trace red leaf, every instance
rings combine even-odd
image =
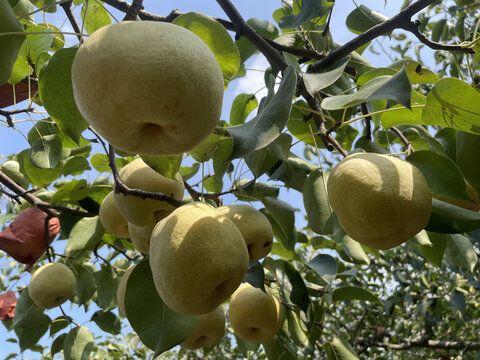
[[[8,291],[0,295],[0,320],[8,320],[14,317],[14,313],[16,304],[17,302],[17,298],[14,292],[12,291]]]

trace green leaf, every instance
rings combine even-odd
[[[254,94],[247,94],[243,93],[238,95],[237,95],[233,101],[231,108],[230,115],[230,119],[229,121],[232,126],[239,125],[244,123],[248,115],[258,106],[258,102]]]
[[[190,30],[202,39],[212,51],[221,67],[224,78],[227,82],[238,72],[240,65],[240,57],[238,49],[230,36],[224,27],[218,22],[211,17],[200,13],[191,12],[179,16],[172,22],[175,24],[186,28]]]
[[[327,110],[333,110],[345,108],[359,104],[363,102],[377,100],[392,100],[410,109],[411,91],[411,85],[404,68],[393,76],[385,75],[379,76],[367,82],[356,92],[352,94],[331,96],[323,100],[321,106]]]
[[[264,283],[265,277],[263,266],[257,261],[252,261],[254,262],[249,263],[247,271],[245,275],[245,279],[248,283],[254,287],[259,288],[265,291]]]
[[[58,332],[63,329],[67,327],[70,323],[70,322],[66,317],[62,315],[54,319],[50,325],[50,337],[51,337]]]
[[[46,187],[55,180],[61,176],[63,170],[63,166],[61,162],[53,169],[43,169],[35,167],[31,162],[29,154],[31,150],[27,149],[18,154],[17,159],[20,165],[20,169],[23,174],[27,176],[27,177],[33,185],[40,187]]]
[[[22,18],[25,17],[30,20],[33,21],[34,19],[34,15],[27,16],[34,11],[34,8],[32,3],[28,0],[10,0],[7,2],[10,2],[10,6],[12,7],[13,11],[18,18]]]
[[[279,337],[275,337],[266,342],[262,343],[262,345],[265,351],[265,356],[266,354],[268,360],[294,360],[298,359],[295,353],[288,348],[287,344],[283,343]]]
[[[448,243],[450,235],[448,234],[437,233],[429,232],[428,235],[431,245],[430,246],[426,245],[420,246],[421,253],[425,258],[437,266],[441,268],[447,241]]]
[[[275,267],[276,277],[279,282],[282,286],[284,290],[288,290],[287,298],[291,303],[295,304],[306,313],[309,306],[310,302],[308,291],[303,279],[300,274],[295,268],[292,263],[284,260],[275,260]]]
[[[304,83],[306,88],[309,93],[313,96],[319,91],[333,84],[343,73],[347,65],[351,58],[350,56],[347,56],[338,63],[330,70],[322,73],[307,73],[303,74]]]
[[[66,333],[63,333],[58,336],[58,337],[54,339],[51,345],[50,351],[52,355],[52,356],[59,352],[63,350],[64,342],[67,335]]]
[[[100,241],[104,233],[104,229],[100,221],[98,216],[94,216],[96,217],[83,218],[76,223],[73,227],[70,233],[68,241],[65,249],[66,253],[71,253],[75,251],[84,251],[93,250],[98,242]]]
[[[333,257],[329,255],[323,254],[319,254],[312,259],[308,262],[308,266],[312,269],[319,275],[327,281],[327,282],[332,283],[338,271],[338,267],[337,263]]]
[[[257,18],[251,18],[246,21],[247,24],[253,28],[256,32],[265,37],[272,40],[278,37],[279,32],[277,28],[271,23],[266,20],[262,20]],[[243,63],[250,57],[258,51],[256,47],[252,44],[243,36],[235,42],[239,51],[242,63]]]
[[[29,64],[23,57],[19,56],[18,56],[13,66],[11,75],[8,81],[9,84],[14,85],[18,83],[22,80],[26,78],[27,76],[31,75],[33,71],[31,66]]]
[[[244,124],[228,128],[228,132],[232,135],[233,141],[233,151],[230,157],[232,159],[241,157],[248,153],[266,146],[275,140],[281,133],[287,122],[291,107],[291,102],[296,85],[296,75],[292,68],[288,67],[284,74],[278,90],[274,97],[258,115],[253,119]]]
[[[265,197],[262,201],[266,209],[276,222],[278,224],[280,233],[274,235],[280,237],[280,241],[284,247],[288,250],[293,250],[295,242],[296,231],[295,230],[295,219],[294,208],[288,203],[279,199],[272,197]]]
[[[56,135],[58,133],[58,129],[54,121],[49,118],[36,122],[29,131],[27,135],[27,138],[30,145],[33,145],[34,142],[46,136],[52,135]]]
[[[109,161],[107,155],[101,153],[97,153],[91,156],[90,162],[94,169],[99,172],[111,172],[111,169],[109,165]]]
[[[121,322],[119,318],[115,314],[110,311],[103,311],[99,310],[92,315],[91,320],[94,321],[101,330],[108,332],[114,335],[120,334],[121,330]]]
[[[466,83],[458,79],[452,78],[445,78],[438,81],[427,96],[426,104],[423,110],[421,122],[425,125],[439,125],[471,133],[480,134],[480,93]]]
[[[209,136],[192,150],[188,153],[197,161],[200,162],[204,162],[210,160],[213,155],[222,142],[230,140],[228,132],[222,128],[216,128]]]
[[[480,136],[458,131],[456,132],[456,161],[464,176],[476,190],[480,195],[480,166],[478,166],[478,160],[480,157]]]
[[[396,70],[400,70],[404,65],[408,76],[411,83],[418,84],[435,84],[439,79],[437,75],[434,72],[427,68],[422,66],[420,62],[409,59],[400,59],[389,66],[389,68],[392,68]]]
[[[111,24],[111,19],[109,14],[105,9],[103,5],[95,2],[87,2],[82,8],[81,13],[81,17],[83,20],[83,24],[88,34],[91,34],[100,28],[107,25]]]
[[[19,53],[19,51],[25,39],[25,35],[14,35],[0,36],[0,49],[3,49],[0,53],[0,85],[4,84],[11,76],[13,67]],[[23,32],[23,29],[7,0],[0,0],[0,33],[19,32]]]
[[[278,197],[279,193],[279,187],[266,183],[257,182],[254,180],[240,179],[235,181],[233,194],[241,201],[262,201],[266,197]]]
[[[360,5],[355,9],[347,16],[346,21],[347,28],[351,31],[356,34],[360,34],[381,23],[388,20],[389,18],[381,14],[370,9],[364,5]]]
[[[280,27],[285,28],[295,28],[300,26],[311,20],[316,18],[320,18],[326,16],[334,4],[334,2],[329,1],[307,0],[303,0],[301,10],[297,15],[287,15],[281,18],[279,22]]]
[[[43,314],[44,310],[38,307],[32,300],[29,295],[28,288],[25,288],[20,294],[16,304],[14,316],[13,321],[13,327],[16,328],[26,327],[33,326],[37,320],[41,318]]]
[[[455,198],[468,200],[469,198],[466,192],[466,188],[464,179],[457,166],[453,161],[448,158],[431,151],[423,150],[412,152],[412,154],[406,158],[411,163],[421,170],[427,181],[432,193],[449,198]]]
[[[324,348],[327,354],[329,360],[357,360],[359,359],[357,355],[350,345],[342,339],[335,337],[332,342],[328,342],[324,344]]]
[[[78,144],[80,140],[81,133],[88,127],[88,123],[82,117],[74,101],[71,74],[71,66],[77,50],[76,48],[69,48],[57,50],[49,61],[43,66],[39,79],[39,91],[42,102],[49,114],[57,124],[62,132],[63,132]]]
[[[160,298],[156,290],[153,279],[148,260],[144,260],[137,264],[128,278],[125,300],[125,305],[127,317],[132,327],[136,332],[144,344],[155,352],[155,357],[178,344],[182,341],[192,332],[196,325],[197,320],[195,316],[190,316],[178,314],[167,307]],[[148,309],[148,316],[145,316],[145,309]]]
[[[357,300],[368,301],[377,303],[382,305],[382,301],[376,296],[371,293],[367,290],[359,287],[349,286],[345,286],[340,288],[335,289],[332,295],[332,301]]]
[[[192,166],[180,167],[179,171],[182,178],[186,181],[196,174],[198,171],[200,167],[200,163],[196,162],[198,163],[194,163]]]
[[[470,232],[480,228],[480,213],[465,209],[436,199],[432,199],[432,213],[429,222],[425,228],[425,230],[442,233],[459,233]]]
[[[97,290],[97,298],[96,302],[101,309],[107,310],[114,309],[117,305],[116,296],[117,288],[116,275],[112,267],[108,266],[102,264],[101,270],[97,271],[93,274],[95,278]]]
[[[87,309],[87,304],[93,296],[95,294],[96,288],[95,278],[93,273],[96,269],[92,269],[85,265],[81,264],[75,264],[76,274],[76,292],[75,290],[76,302],[80,305],[84,305]]]
[[[29,33],[19,52],[22,57],[31,63],[35,63],[37,59],[42,52],[49,51],[55,36],[54,34],[47,34],[54,31],[46,25],[42,24],[36,24],[30,23],[24,26],[25,32]],[[34,33],[41,33],[37,34]]]
[[[84,156],[80,155],[76,156],[74,156],[67,159],[64,164],[63,170],[63,174],[64,176],[73,175],[80,175],[84,172],[88,170],[91,170],[91,168],[88,161]]]
[[[478,257],[474,248],[469,238],[463,235],[459,234],[450,234],[446,245],[445,252],[445,259],[451,264],[458,267],[462,267],[472,272],[478,260]]]
[[[329,234],[333,233],[333,221],[332,216],[333,212],[329,204],[326,186],[326,179],[321,170],[316,170],[311,172],[304,184],[303,189],[303,199],[309,227],[317,234]]]
[[[38,343],[38,342],[48,330],[51,320],[47,315],[41,313],[41,316],[32,321],[27,325],[23,326],[19,328],[15,328],[15,331],[19,340],[19,347],[22,352]]]
[[[64,201],[77,201],[82,199],[88,196],[89,190],[87,186],[87,181],[82,179],[83,180],[73,180],[61,186],[52,198],[50,203],[55,204]]]
[[[64,354],[66,360],[88,360],[91,352],[94,346],[94,339],[92,334],[88,328],[80,326],[77,326],[70,331],[67,335],[65,339],[63,348]]]
[[[179,155],[167,156],[153,156],[141,155],[141,157],[147,165],[162,175],[168,178],[175,179],[179,171],[183,156],[180,153]]]
[[[60,138],[55,135],[48,135],[40,138],[35,141],[32,145],[30,152],[30,160],[32,164],[36,167],[44,169],[54,169],[59,163],[62,151],[62,144]]]

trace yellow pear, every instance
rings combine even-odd
[[[99,28],[80,46],[72,65],[72,82],[75,101],[80,112],[96,131],[117,148],[127,152],[148,155],[162,155],[179,154],[191,150],[211,133],[221,117],[224,83],[222,71],[212,51],[199,37],[189,30],[171,23],[147,21],[126,21]]]
[[[32,276],[28,288],[29,294],[34,303],[41,308],[48,309],[58,306],[62,304],[72,297],[75,291],[76,283],[75,276],[68,266],[61,263],[49,263],[42,266],[35,271]]]
[[[124,184],[131,188],[154,192],[160,192],[168,195],[172,195],[177,199],[182,199],[184,192],[184,185],[179,181],[165,177],[148,166],[141,158],[137,158],[121,169],[119,175]],[[117,192],[114,196],[117,207],[122,216],[129,222],[139,226],[147,226],[155,223],[169,214],[174,210],[174,207],[166,202],[152,199],[143,199],[139,197],[131,195],[126,195]]]
[[[266,216],[256,209],[251,206],[244,204],[235,204],[233,205],[223,206],[216,209],[232,220],[239,229],[243,236],[248,249],[250,262],[263,258],[271,251],[273,244],[273,231],[271,225]]]
[[[129,267],[125,272],[120,281],[118,286],[116,295],[118,308],[119,312],[122,316],[126,317],[125,302],[125,297],[127,286],[128,279],[136,264],[134,264]]]
[[[253,287],[247,283],[243,283],[233,294],[229,306],[229,320],[236,335],[244,340],[252,342],[264,342],[269,340],[278,332],[282,325],[283,319],[283,311],[279,302],[267,289],[267,294],[260,289]]]
[[[179,345],[188,350],[193,350],[212,345],[218,343],[225,333],[225,314],[222,306],[220,306],[210,313],[199,315],[197,324],[193,332]]]
[[[106,230],[116,236],[120,238],[129,238],[128,223],[126,219],[121,215],[116,205],[114,198],[114,192],[112,191],[105,197],[100,206],[99,213],[99,217],[100,221]]]
[[[152,232],[157,222],[151,224],[146,226],[138,226],[128,222],[128,229],[131,240],[136,250],[144,254],[148,254],[149,252],[150,240]]]
[[[431,212],[431,196],[429,186],[421,171],[409,162],[387,155],[372,153],[360,153],[349,156],[338,163],[332,170],[328,178],[327,187],[329,202],[345,232],[353,239],[373,249],[389,249],[401,244],[409,239],[422,230],[428,223]]]
[[[204,203],[196,202],[179,207],[168,216],[157,224],[153,231],[150,242],[149,259],[155,285],[160,296],[167,306],[178,313],[195,315],[208,313],[212,311],[230,296],[240,284],[246,272],[248,265],[248,252],[241,233],[233,222],[210,205]]]

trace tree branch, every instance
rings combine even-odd
[[[16,110],[9,111],[3,110],[0,109],[0,115],[4,116],[6,119],[7,123],[9,127],[13,128],[15,127],[13,122],[12,115],[21,113],[25,113],[30,112],[34,110],[34,108],[30,107],[28,107],[28,108]]]
[[[83,37],[81,33],[81,29],[75,16],[75,15],[72,10],[72,2],[74,1],[65,1],[67,2],[60,3],[60,5],[63,9],[75,33],[77,33],[77,39],[78,37],[80,43],[83,43]]]
[[[133,0],[131,5],[130,5],[126,14],[123,20],[124,21],[134,21],[142,10],[144,9],[143,4],[143,0]]]
[[[332,50],[325,58],[309,66],[308,72],[319,72],[333,65],[363,45],[380,36],[388,33],[398,28],[402,28],[411,22],[411,17],[423,9],[435,2],[435,0],[418,0],[393,17],[371,28],[365,32],[336,49]]]
[[[457,45],[443,44],[429,40],[426,36],[419,31],[418,28],[422,22],[418,21],[413,22],[409,22],[405,24],[402,24],[401,28],[405,30],[410,32],[418,38],[418,40],[430,48],[436,50],[459,51],[471,54],[475,54],[474,48],[464,47],[460,46],[462,45]]]
[[[35,196],[17,184],[1,171],[0,172],[0,182],[14,193],[15,193],[17,197],[21,197],[35,207],[40,209],[44,212],[51,217],[58,217],[57,213],[52,210],[56,210],[61,212],[68,213],[85,217],[92,217],[98,215],[93,213],[72,209],[66,206],[60,205],[54,205],[44,201]]]
[[[413,150],[413,148],[411,142],[409,142],[401,131],[397,128],[393,126],[392,125],[391,129],[399,138],[404,144],[406,148],[407,154],[407,156],[411,154]]]
[[[234,25],[237,33],[243,36],[253,44],[268,60],[272,67],[276,67],[282,71],[286,70],[287,64],[280,52],[273,48],[267,41],[248,25],[231,2],[230,0],[217,0],[217,2],[222,8]],[[315,112],[311,114],[314,117],[320,136],[325,143],[329,152],[336,148],[344,157],[348,155],[332,135],[326,133],[325,118],[320,115],[322,111],[318,99],[309,94],[306,88],[302,77],[298,75],[297,87],[298,91],[305,99],[310,106]]]
[[[109,165],[112,170],[113,175],[115,183],[115,187],[114,189],[115,193],[121,193],[125,195],[131,195],[139,197],[143,199],[147,199],[147,198],[166,202],[175,207],[179,207],[188,203],[184,201],[179,200],[172,196],[163,193],[155,192],[151,192],[138,189],[134,189],[130,188],[123,183],[121,179],[116,165],[115,156],[115,149],[110,143],[108,153]]]
[[[371,346],[380,347],[387,349],[394,350],[406,350],[419,347],[426,348],[436,349],[453,350],[460,350],[467,351],[480,350],[480,342],[458,341],[431,340],[418,339],[408,340],[408,339],[403,342],[398,344],[395,344],[383,342],[377,342],[369,345]]]

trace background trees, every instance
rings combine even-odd
[[[1,97],[2,142],[26,119],[31,119],[21,151],[4,154],[0,176],[2,187],[2,221],[6,225],[31,204],[60,220],[62,231],[38,264],[55,259],[66,262],[77,275],[77,293],[70,307],[45,312],[35,307],[22,289],[29,281],[25,266],[3,253],[1,293],[18,296],[14,319],[3,321],[5,337],[18,344],[16,352],[28,349],[38,352],[30,356],[50,358],[61,350],[69,358],[80,358],[82,352],[101,358],[153,356],[139,340],[169,357],[242,358],[323,358],[334,359],[377,358],[477,358],[479,320],[478,263],[480,216],[478,212],[479,171],[480,97],[478,90],[478,1],[406,1],[390,19],[361,4],[346,18],[346,27],[358,36],[343,45],[336,43],[336,31],[328,19],[342,4],[324,1],[281,2],[273,14],[274,23],[258,19],[245,20],[230,1],[217,0],[226,14],[222,20],[191,13],[154,14],[141,10],[142,1],[134,1],[133,6],[114,0],[102,4],[92,1],[54,2],[0,1],[1,83]],[[217,203],[250,202],[265,213],[272,224],[276,238],[271,257],[250,266],[246,281],[278,288],[286,311],[286,322],[277,338],[260,346],[243,342],[230,334],[217,346],[194,354],[177,348],[169,350],[177,339],[167,338],[175,316],[163,319],[150,300],[153,289],[147,278],[129,292],[142,291],[147,302],[129,312],[129,323],[117,316],[115,293],[119,278],[130,264],[143,261],[128,239],[120,239],[104,231],[97,218],[99,204],[113,186],[111,165],[122,167],[134,158],[128,154],[116,153],[95,135],[80,116],[71,95],[70,68],[76,48],[65,44],[66,34],[32,13],[56,13],[69,23],[78,39],[111,22],[112,9],[146,20],[173,21],[188,28],[191,23],[201,23],[206,43],[213,44],[227,85],[245,76],[245,62],[259,50],[271,65],[265,72],[266,97],[257,99],[252,93],[238,94],[219,128],[200,146],[186,155],[151,159],[151,166],[168,177],[180,170],[191,198]],[[346,154],[361,149],[369,152],[394,153],[416,165],[425,175],[436,199],[427,229],[403,245],[388,251],[373,251],[354,242],[341,230],[326,201],[324,181],[330,168]],[[158,335],[131,329],[136,319],[145,318],[146,312],[170,345],[161,344]],[[372,50],[391,58],[389,67],[381,67],[361,55]],[[4,301],[0,314],[11,315],[12,302]],[[452,198],[471,211],[440,201]],[[4,250],[17,257],[20,244]],[[388,9],[399,5],[387,2]],[[466,180],[474,191],[467,190]]]

